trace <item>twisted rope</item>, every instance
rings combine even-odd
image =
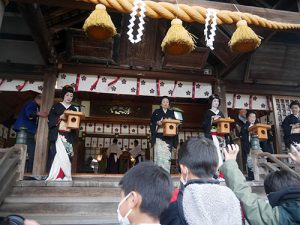
[[[177,17],[178,18],[186,22],[197,22],[205,25],[206,8],[199,6],[191,6],[184,4],[179,4],[179,10],[176,5],[171,3],[161,2],[145,1],[146,5],[146,16],[151,17],[149,18],[159,19],[163,18],[171,20]],[[219,25],[224,24],[235,24],[242,19],[246,20],[248,25],[252,24],[256,26],[277,30],[290,29],[300,29],[300,24],[296,24],[284,23],[268,20],[259,16],[248,13],[236,12],[225,10],[217,10],[217,15],[218,19],[217,22]],[[84,2],[98,4],[100,3],[106,6],[106,7],[114,9],[122,13],[131,13],[133,6],[133,0],[79,0]]]

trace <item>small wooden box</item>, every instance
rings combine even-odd
[[[163,127],[163,135],[166,136],[173,136],[177,135],[177,124],[181,123],[180,122],[179,120],[167,119],[166,119],[162,121]]]
[[[222,118],[218,119],[212,122],[217,124],[217,133],[223,134],[227,134],[230,133],[230,123],[234,123],[235,121],[234,119],[228,118]]]
[[[67,119],[67,128],[72,129],[79,129],[80,127],[80,121],[83,117],[84,119],[84,114],[82,112],[78,112],[69,110],[67,110],[63,113],[66,115]]]
[[[267,130],[271,128],[271,126],[267,124],[258,123],[248,129],[250,131],[248,132],[254,133],[258,135],[259,140],[268,140],[268,137]]]

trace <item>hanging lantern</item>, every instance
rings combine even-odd
[[[237,27],[236,31],[233,34],[230,41],[228,43],[230,47],[234,52],[243,53],[249,52],[255,49],[260,46],[261,42],[261,40],[250,27],[248,27],[247,23],[245,20],[241,20],[237,23]]]
[[[168,54],[173,55],[181,55],[189,53],[196,48],[195,47],[194,39],[191,33],[188,32],[182,25],[182,21],[179,19],[173,19],[171,23],[171,26],[168,31],[161,45],[162,49],[162,51]]]
[[[83,29],[86,33],[89,38],[95,40],[104,40],[109,38],[115,35],[116,33],[116,29],[109,15],[106,10],[106,7],[102,4],[97,4],[95,9],[86,20],[84,24]]]
[[[17,133],[16,142],[16,144],[27,144],[27,128],[23,127],[21,127]]]

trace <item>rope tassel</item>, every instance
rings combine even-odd
[[[109,15],[106,10],[106,7],[102,4],[97,4],[95,9],[86,20],[84,24],[83,29],[86,33],[89,38],[93,40],[104,40],[110,38],[116,34],[116,29]]]
[[[173,55],[183,55],[191,52],[191,51],[195,49],[195,46],[194,39],[191,33],[188,32],[182,25],[182,21],[179,19],[173,19],[171,23],[171,26],[168,31],[161,45],[162,49],[162,51],[168,54]]]
[[[237,23],[237,28],[235,32],[233,34],[228,44],[232,50],[232,51],[240,53],[244,53],[249,52],[255,49],[260,46],[261,42],[261,39],[255,33],[247,24],[246,20],[242,20]]]

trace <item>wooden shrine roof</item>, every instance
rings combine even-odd
[[[185,27],[197,37],[197,49],[189,55],[177,57],[161,54],[160,44],[170,24],[167,20],[156,20],[147,18],[144,35],[142,43],[134,46],[129,43],[126,34],[129,16],[113,11],[110,14],[119,34],[112,40],[100,43],[91,41],[86,38],[81,29],[85,20],[94,6],[83,2],[70,0],[13,0],[6,8],[3,23],[0,34],[0,49],[8,49],[11,45],[10,53],[0,57],[0,71],[2,75],[16,74],[20,76],[39,76],[43,74],[43,70],[53,65],[62,64],[62,69],[66,68],[70,70],[75,63],[77,69],[91,71],[104,68],[141,70],[150,71],[149,76],[156,72],[168,77],[172,77],[165,72],[175,73],[179,78],[182,73],[186,79],[190,74],[190,81],[204,74],[204,69],[210,69],[214,78],[228,81],[229,90],[238,89],[243,89],[242,83],[245,87],[255,83],[257,87],[261,86],[261,92],[265,91],[265,85],[276,88],[282,86],[284,91],[291,87],[299,90],[300,82],[299,75],[300,59],[300,30],[291,30],[279,31],[253,27],[256,33],[264,38],[261,47],[254,52],[243,54],[232,53],[227,44],[235,29],[235,25],[224,25],[218,26],[214,45],[216,50],[211,51],[206,47],[203,34],[204,26],[196,23],[184,23]],[[235,10],[234,3],[240,11],[249,12],[274,20],[297,23],[300,21],[300,1],[280,0],[255,0],[251,1],[241,0],[208,1],[196,0],[182,0],[179,2],[192,5],[197,4],[206,7],[231,10]],[[31,57],[20,57],[24,52]],[[20,47],[16,44],[8,45],[4,43],[19,43]],[[176,0],[167,0],[173,4]],[[251,87],[243,90],[251,91]]]

